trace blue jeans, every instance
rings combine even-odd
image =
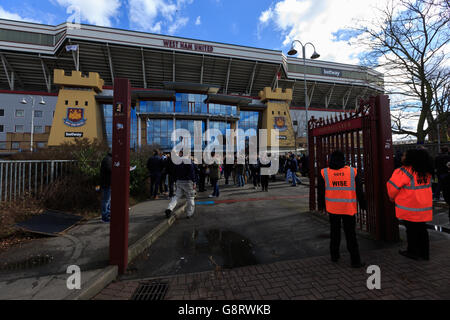
[[[243,187],[245,184],[245,180],[243,175],[239,174],[238,176],[237,174],[238,186],[239,187]]]
[[[301,180],[297,177],[295,172],[291,171],[289,172],[291,172],[292,184],[294,186],[296,186],[297,182],[300,184],[301,184]]]
[[[103,221],[104,220],[109,220],[110,218],[110,213],[111,193],[111,187],[103,187],[101,206],[101,212]]]
[[[211,180],[213,187],[213,193],[212,195],[216,197],[219,197],[220,194],[219,187],[218,179],[212,179],[212,182]]]

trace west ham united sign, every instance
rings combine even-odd
[[[83,126],[86,122],[86,120],[84,117],[84,109],[82,108],[67,108],[67,118],[64,119],[64,124],[71,127],[79,127]]]

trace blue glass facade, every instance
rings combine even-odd
[[[238,125],[239,129],[244,129],[242,130],[246,131],[250,129],[254,129],[255,131],[255,135],[258,130],[259,116],[259,112],[249,111],[241,111],[240,114],[240,119]]]
[[[207,95],[180,93],[176,93],[176,101],[141,101],[139,105],[141,113],[160,113],[158,112],[167,113],[184,113],[207,114],[211,114],[233,116],[237,116],[237,107],[235,106],[207,103],[203,102],[207,99]]]
[[[149,119],[147,122],[147,144],[150,145],[155,144],[159,145],[163,149],[169,149],[173,147],[171,140],[171,135],[174,129],[173,126],[173,119]]]
[[[104,104],[103,107],[104,122],[106,137],[107,142],[109,147],[112,148],[112,144],[113,114],[113,106],[108,104]],[[135,149],[137,148],[137,121],[136,110],[133,108],[131,108],[130,117],[130,129],[131,133],[130,138],[130,148]]]

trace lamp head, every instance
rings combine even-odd
[[[43,98],[40,99],[42,100],[38,103],[42,105],[46,105],[46,103]]]
[[[292,46],[288,53],[288,55],[296,55],[298,53],[296,49]]]
[[[21,101],[21,104],[27,104],[27,102],[25,98],[24,97]]]
[[[319,55],[315,50],[313,54],[311,57],[311,59],[316,59],[320,57],[320,53]]]

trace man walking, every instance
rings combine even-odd
[[[100,175],[102,194],[101,209],[102,221],[106,223],[110,222],[110,214],[111,192],[111,185],[112,163],[112,156],[111,152],[108,152],[101,162]]]
[[[150,190],[150,197],[153,199],[158,199],[158,190],[160,185],[161,177],[164,165],[162,158],[161,158],[159,150],[154,150],[153,152],[153,156],[149,158],[149,159],[147,163],[147,169],[149,170],[150,176],[151,181],[149,182],[151,183]]]
[[[168,207],[165,212],[167,220],[171,217],[179,199],[185,194],[187,205],[186,210],[186,214],[188,219],[193,217],[195,208],[195,195],[196,181],[194,165],[193,163],[188,164],[184,163],[184,162],[178,165],[175,165],[176,192],[174,197],[172,197]],[[182,150],[179,154],[180,158],[184,156]]]
[[[219,165],[215,162],[209,166],[210,172],[210,177],[211,183],[213,187],[213,193],[208,197],[212,198],[215,197],[219,197],[220,193],[219,188],[219,184],[220,172]],[[212,152],[211,154],[214,159],[215,156],[215,152]]]
[[[325,202],[326,211],[330,214],[331,239],[330,246],[331,260],[336,263],[340,257],[339,249],[340,247],[341,225],[342,220],[346,238],[347,248],[351,257],[351,268],[362,268],[365,264],[361,262],[355,229],[356,225],[357,201],[359,203],[362,210],[366,210],[366,201],[365,201],[361,182],[358,176],[356,169],[345,165],[345,157],[343,151],[335,151],[331,154],[329,167],[321,170],[321,176],[319,176],[319,200],[323,206]]]

